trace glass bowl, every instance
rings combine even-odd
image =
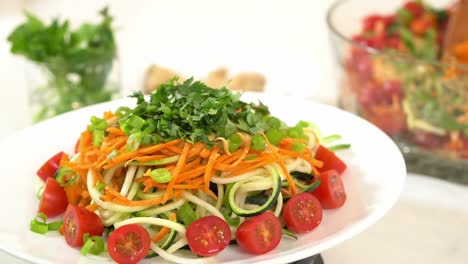
[[[468,65],[464,65],[417,58],[409,54],[387,50],[377,50],[354,40],[353,36],[360,32],[363,18],[373,13],[391,14],[405,2],[389,0],[382,1],[345,0],[336,2],[328,10],[327,21],[335,56],[339,66],[339,89],[338,104],[341,108],[354,113],[368,120],[388,134],[396,143],[404,155],[408,171],[433,176],[468,185],[468,73]],[[450,7],[454,1],[437,1],[437,7]]]

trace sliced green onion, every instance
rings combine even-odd
[[[98,191],[102,192],[107,185],[107,184],[100,182],[99,182],[96,187],[98,190]]]
[[[47,222],[47,216],[43,213],[39,213],[37,214],[35,219],[37,220],[38,219],[43,220],[40,222],[45,223]]]
[[[143,138],[143,133],[141,132],[137,132],[132,134],[131,134],[128,139],[126,145],[126,150],[129,151],[133,151],[137,150],[140,146],[142,142]]]
[[[151,171],[150,176],[153,180],[159,183],[165,183],[169,182],[172,178],[172,176],[170,172],[165,168],[158,168],[156,169]]]
[[[118,152],[118,151],[119,150],[115,149],[110,153],[108,154],[106,158],[108,159],[112,159],[117,156]]]
[[[187,226],[189,225],[197,219],[195,212],[187,201],[176,211],[177,218],[179,221],[185,223],[183,224]]]
[[[60,167],[57,171],[55,176],[57,181],[62,187],[67,186],[74,184],[78,181],[78,177],[75,172],[71,169],[67,167]],[[72,175],[68,180],[67,179],[66,181],[64,177]]]
[[[285,136],[286,136],[284,132],[277,128],[273,128],[269,130],[265,133],[270,143],[274,145],[278,145]]]
[[[40,186],[36,194],[37,199],[39,199],[39,201],[42,197],[42,195],[44,191],[45,185],[41,185],[43,186]]]
[[[229,152],[231,152],[231,153],[235,151],[239,148],[242,143],[242,139],[239,135],[235,134],[231,134],[228,139],[229,147]]]
[[[258,156],[257,154],[250,154],[252,155],[248,155],[245,159],[246,160],[253,160],[259,157]]]
[[[95,129],[92,134],[93,134],[93,145],[97,147],[101,146],[101,145],[104,139],[105,134],[105,130]]]
[[[293,151],[300,153],[302,153],[304,149],[306,146],[306,144],[304,143],[294,142],[291,148],[292,148]]]
[[[34,219],[30,221],[30,231],[40,234],[45,234],[50,230],[57,230],[62,226],[63,222],[64,221],[58,221],[47,224],[47,217],[46,215],[42,213],[38,213]]]
[[[336,145],[328,147],[328,149],[332,151],[336,151],[350,148],[352,146],[349,144],[339,144],[337,145]]]
[[[129,113],[130,115],[131,109],[127,107],[119,107],[116,111],[116,115],[119,117],[124,117],[128,115]]]
[[[56,221],[48,224],[48,230],[59,230],[62,225],[63,225],[63,221],[61,219],[60,221]]]
[[[88,254],[98,255],[104,251],[104,242],[102,238],[99,236],[95,236],[91,237],[90,238],[88,233],[87,233],[83,235],[83,238],[84,244],[80,251],[82,255],[86,256]]]
[[[40,222],[35,219],[33,219],[30,223],[30,231],[40,234],[46,234],[48,231],[48,226],[46,223]]]
[[[338,140],[342,138],[341,135],[335,134],[331,135],[330,135],[322,138],[322,142],[325,143],[330,143],[330,142]]]
[[[265,149],[266,140],[265,139],[263,136],[257,134],[257,135],[252,136],[251,142],[252,146],[253,149],[257,151],[264,151]]]
[[[145,124],[145,120],[139,116],[137,115],[131,115],[125,122],[125,124],[128,125],[134,129],[141,130],[141,129],[144,125]]]
[[[288,129],[288,136],[292,138],[302,138],[304,137],[303,128],[301,127],[292,127]]]
[[[91,125],[88,127],[92,130],[102,130],[106,129],[106,128],[108,124],[104,119],[99,118],[95,116],[92,116],[90,120],[91,121]]]
[[[296,240],[298,239],[297,235],[295,235],[297,234],[285,228],[282,228],[282,234],[290,237],[295,239]]]

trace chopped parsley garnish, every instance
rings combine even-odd
[[[160,140],[167,141],[180,138],[192,142],[202,142],[212,146],[216,137],[228,138],[239,131],[245,132],[255,136],[260,132],[267,132],[270,128],[287,127],[279,119],[271,117],[268,107],[262,104],[247,103],[240,100],[240,94],[234,93],[225,88],[213,89],[201,82],[195,81],[191,78],[181,83],[176,79],[160,86],[147,100],[141,92],[136,92],[131,96],[137,99],[137,106],[133,109],[125,111],[119,122],[123,131],[129,135],[147,130],[144,134],[151,134],[156,144]]]

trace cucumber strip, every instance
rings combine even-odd
[[[156,198],[161,197],[163,196],[165,192],[164,191],[160,191],[152,193],[146,193],[142,192],[144,191],[138,190],[136,194],[136,197],[141,198],[139,199],[147,200]]]
[[[307,187],[303,189],[303,192],[311,192],[315,190],[320,184],[320,179],[315,180],[312,184],[311,184],[307,186],[305,186]]]
[[[150,217],[135,217],[113,224],[116,229],[124,225],[131,224],[145,224],[163,226],[170,228],[175,230],[183,235],[185,235],[186,231],[186,228],[181,224],[168,220],[160,218]]]
[[[263,205],[258,208],[251,210],[247,210],[238,206],[235,201],[236,196],[239,197],[239,195],[235,195],[238,191],[244,184],[248,184],[248,186],[243,188],[245,190],[257,190],[260,188],[255,188],[254,182],[256,181],[254,178],[246,179],[235,183],[232,187],[228,195],[229,204],[232,210],[236,215],[241,216],[252,216],[261,214],[267,210],[271,207],[278,197],[281,189],[281,178],[280,174],[276,168],[272,168],[268,170],[272,172],[272,178],[269,180],[273,182],[273,184],[268,185],[272,187],[272,193],[268,200]],[[261,179],[263,180],[259,180],[259,185],[265,186],[265,180]],[[241,192],[240,196],[241,195],[246,192]]]
[[[133,161],[129,163],[132,165],[137,165],[152,166],[163,165],[173,163],[179,160],[180,156],[181,155],[176,155],[171,157],[155,160],[141,162],[139,161]]]
[[[172,228],[168,235],[166,240],[164,242],[160,247],[165,250],[167,250],[173,243],[177,234],[177,231],[173,229]]]
[[[290,237],[296,239],[294,240],[298,240],[298,236],[293,232],[285,228],[282,228],[282,234]]]
[[[282,211],[283,205],[283,197],[281,192],[280,190],[277,200],[276,207],[274,213],[275,216],[279,217]]]
[[[218,210],[213,206],[205,201],[204,201],[197,197],[186,191],[185,190],[182,194],[182,195],[185,199],[190,201],[195,204],[203,207],[209,212],[213,215],[220,217],[222,219],[224,219],[224,217],[219,210]]]
[[[188,242],[185,237],[180,238],[178,241],[174,243],[169,247],[166,249],[168,253],[172,253],[184,247],[184,246],[188,245]],[[164,249],[163,247],[160,248]]]
[[[180,200],[170,203],[169,203],[163,206],[157,206],[149,208],[138,212],[137,211],[135,215],[139,217],[148,216],[152,216],[164,213],[170,211],[174,210],[180,207],[186,202],[185,199],[178,199]]]

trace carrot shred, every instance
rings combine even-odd
[[[169,233],[171,229],[167,227],[163,227],[162,229],[151,238],[152,242],[156,243],[160,241],[162,239]],[[176,215],[175,213],[171,213],[169,216],[169,220],[171,221],[175,221],[176,219]]]
[[[215,145],[209,157],[209,158],[204,175],[204,188],[205,192],[209,191],[209,187],[212,174],[213,174],[213,169],[218,153],[219,147],[216,145]]]
[[[191,144],[187,142],[184,145],[183,149],[178,162],[172,174],[172,178],[169,183],[165,193],[163,197],[163,203],[165,203],[169,200],[169,196],[171,192],[172,194],[172,189],[182,168],[185,164],[188,153],[191,146]]]

